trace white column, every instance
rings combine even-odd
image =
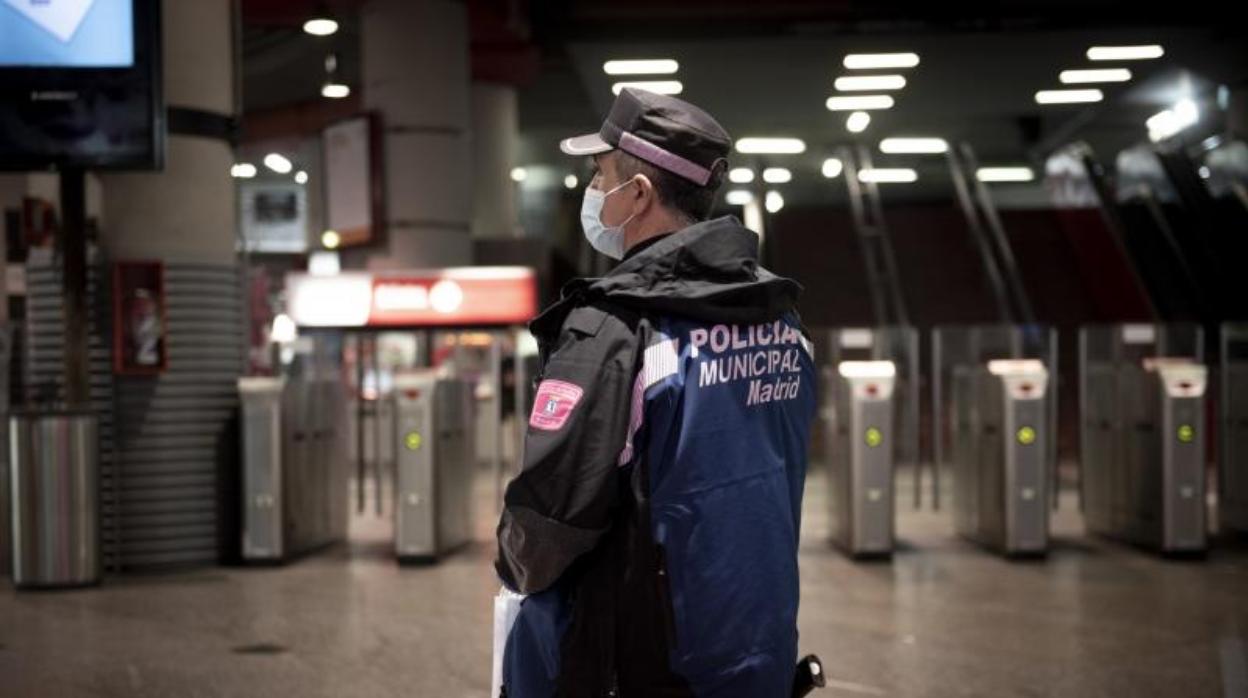
[[[518,219],[516,209],[515,184],[509,176],[515,164],[518,134],[518,119],[516,91],[512,86],[477,82],[471,88],[472,130],[471,136],[472,154],[472,208],[471,227],[473,238],[519,236]]]
[[[471,264],[471,171],[468,28],[465,4],[448,0],[372,0],[362,9],[363,95],[364,107],[381,113],[384,131],[386,250],[366,252],[366,265],[372,269],[436,267]]]
[[[105,221],[101,232],[104,249],[114,259],[136,258],[228,264],[234,263],[237,225],[235,185],[229,173],[234,158],[229,143],[217,139],[169,134],[165,168],[163,172],[112,174],[102,175]],[[230,3],[164,0],[162,7],[165,100],[169,106],[192,108],[229,116],[234,113],[234,63]]]
[[[747,228],[757,233],[759,237],[761,245],[765,235],[765,222],[764,201],[765,193],[760,189],[750,201],[743,206],[743,225]]]

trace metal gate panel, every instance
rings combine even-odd
[[[232,426],[237,417],[236,380],[245,366],[245,329],[240,270],[232,265],[165,263],[167,371],[154,376],[114,376],[112,369],[111,301],[107,267],[97,255],[92,255],[88,293],[92,407],[99,417],[102,555],[106,568],[113,571],[190,564],[215,564],[221,557],[223,528],[221,500],[228,475],[237,466],[237,441]],[[34,398],[60,398],[64,333],[59,268],[50,253],[33,253],[27,263],[28,297],[26,376]]]

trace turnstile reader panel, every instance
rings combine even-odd
[[[853,555],[879,555],[892,553],[895,531],[893,440],[895,435],[893,400],[897,368],[892,361],[844,361],[837,365],[838,383],[831,478],[833,541]]]
[[[472,436],[472,398],[469,384],[460,380],[436,378],[432,373],[397,377],[394,391],[395,409],[396,461],[395,552],[400,560],[431,561],[468,541],[470,537],[472,476],[475,463]]]
[[[1203,550],[1206,544],[1205,501],[1205,455],[1204,400],[1208,377],[1207,367],[1199,364],[1167,362],[1154,366],[1160,380],[1161,400],[1162,472],[1163,550],[1170,552],[1186,552]]]

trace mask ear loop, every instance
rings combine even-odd
[[[643,180],[649,184],[653,193],[654,189],[654,186],[647,176],[639,173],[630,178],[629,182],[625,184],[638,183],[639,185],[639,193],[641,190],[640,185],[640,181]],[[618,226],[621,230],[639,214],[634,213]]]

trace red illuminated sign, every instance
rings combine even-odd
[[[368,325],[472,325],[517,324],[528,322],[537,312],[536,288],[532,274],[504,276],[500,278],[471,276],[465,277],[452,274],[446,276],[415,277],[407,276],[374,276],[372,286],[372,303],[368,320]]]
[[[350,272],[327,276],[292,274],[287,279],[289,312],[298,325],[308,327],[359,327],[478,326],[526,324],[538,312],[536,279],[532,269],[521,267],[467,267],[425,271],[368,273]]]

